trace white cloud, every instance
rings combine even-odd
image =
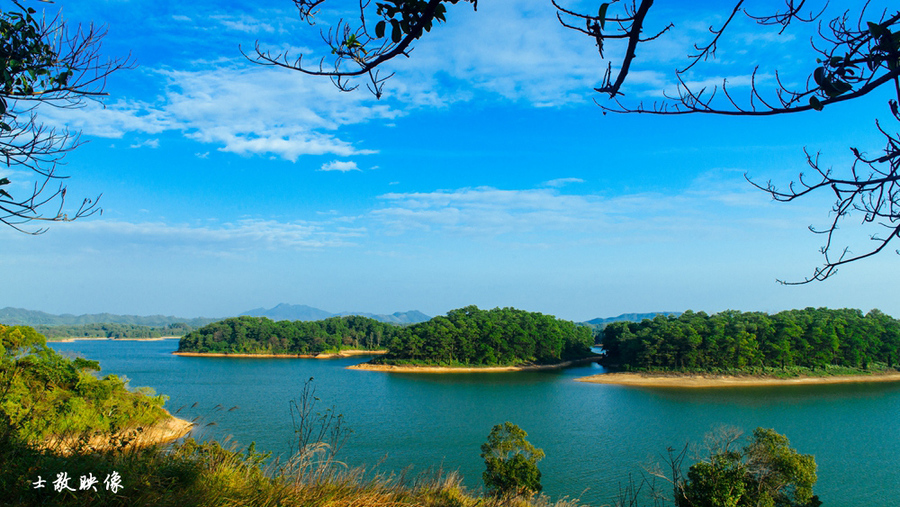
[[[40,115],[47,123],[81,131],[88,135],[109,138],[120,138],[128,132],[136,132],[148,134],[158,134],[177,127],[170,114],[158,106],[140,101],[118,100],[110,104],[104,104],[92,101],[85,103],[84,107],[71,109],[57,108],[41,108]]]
[[[411,60],[396,63],[397,76],[387,83],[386,90],[409,102],[422,105],[438,105],[474,99],[476,90],[486,91],[509,100],[528,102],[536,106],[551,106],[574,102],[585,102],[602,76],[603,67],[592,44],[561,26],[556,19],[555,10],[549,2],[494,2],[481,5],[475,13],[468,4],[453,5],[448,14],[448,22],[437,27],[419,42]]]
[[[547,181],[541,185],[546,186],[557,188],[564,186],[571,183],[582,183],[585,181],[580,178],[569,177],[567,178],[560,178]]]
[[[339,161],[335,160],[330,162],[326,163],[321,166],[320,171],[338,171],[342,172],[357,171],[361,171],[357,166],[356,162],[352,161]]]
[[[687,191],[677,194],[641,193],[609,197],[592,194],[570,194],[551,188],[503,190],[491,187],[481,187],[406,193],[387,193],[378,197],[387,204],[371,212],[370,217],[382,225],[384,232],[395,235],[418,231],[493,238],[499,235],[512,235],[525,242],[546,241],[546,234],[560,233],[569,241],[590,238],[612,241],[681,240],[689,233],[692,237],[738,231],[748,223],[747,215],[754,220],[765,220],[767,212],[774,211],[772,204],[764,193],[723,183],[715,184],[706,178]]]
[[[209,17],[228,29],[248,33],[253,33],[264,32],[271,33],[275,32],[275,27],[271,24],[260,20],[252,16],[244,14],[240,15],[214,15]]]
[[[129,146],[131,148],[138,148],[145,147],[154,148],[154,149],[158,148],[160,143],[158,139],[149,139],[141,142],[134,143]]]
[[[277,70],[248,64],[239,68],[217,62],[214,67],[196,71],[166,70],[154,73],[166,82],[166,91],[155,103],[121,100],[107,106],[91,102],[83,108],[71,110],[47,109],[44,117],[50,123],[80,130],[87,135],[120,139],[127,132],[157,134],[167,131],[181,131],[185,136],[203,143],[218,145],[220,151],[249,155],[273,155],[293,162],[303,155],[332,154],[342,156],[373,154],[375,150],[356,147],[352,142],[341,138],[340,130],[343,126],[399,117],[400,111],[363,93],[347,94],[340,92],[327,80],[312,79],[295,72]]]
[[[301,250],[337,247],[352,245],[354,240],[366,234],[366,229],[359,227],[336,226],[329,221],[320,222],[298,221],[292,222],[258,219],[246,219],[224,224],[171,224],[163,222],[149,222],[139,223],[123,221],[97,220],[77,221],[55,231],[59,234],[71,234],[90,238],[109,249],[135,247],[154,250],[161,249],[188,251],[203,255],[249,252],[257,250]]]

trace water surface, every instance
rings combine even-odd
[[[479,488],[484,465],[478,453],[493,425],[511,420],[529,433],[529,441],[547,453],[540,465],[545,493],[555,499],[566,496],[594,505],[611,504],[619,487],[631,476],[640,477],[641,469],[659,461],[667,448],[702,442],[705,434],[722,425],[734,426],[749,434],[758,426],[769,427],[787,436],[799,452],[815,455],[820,477],[815,491],[827,506],[892,505],[900,495],[900,476],[895,458],[900,455],[900,383],[754,387],[711,389],[643,388],[574,382],[575,378],[603,372],[597,364],[560,371],[436,375],[347,370],[346,366],[365,361],[366,357],[325,360],[308,359],[206,358],[172,356],[178,340],[155,341],[82,341],[50,344],[57,350],[99,360],[105,374],[125,375],[134,387],[147,385],[170,397],[167,408],[186,419],[200,416],[203,422],[216,424],[198,428],[200,436],[221,439],[228,435],[244,446],[255,440],[257,448],[286,455],[292,447],[292,426],[288,402],[298,398],[305,381],[313,377],[322,410],[334,406],[354,431],[339,457],[350,465],[397,472],[411,465],[414,472],[442,466],[446,470],[459,470],[471,488]]]

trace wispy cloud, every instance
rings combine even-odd
[[[560,178],[547,181],[543,183],[543,186],[547,186],[557,188],[573,183],[582,183],[585,181],[580,178],[569,177],[567,178]]]
[[[268,219],[246,219],[234,222],[221,224],[173,224],[162,222],[137,222],[102,220],[88,220],[71,223],[55,232],[60,235],[75,234],[81,237],[93,238],[91,244],[101,244],[110,249],[137,247],[151,251],[166,250],[194,252],[199,255],[219,255],[225,253],[236,254],[261,250],[304,250],[339,247],[352,245],[356,239],[366,234],[365,228],[336,225],[328,221],[313,222],[309,221],[282,222]]]
[[[356,171],[360,171],[355,161],[339,161],[335,160],[330,162],[326,163],[321,166],[320,171],[336,171],[343,172]]]
[[[167,131],[180,131],[187,137],[201,142],[219,146],[218,150],[244,155],[272,155],[295,162],[300,156],[329,154],[344,156],[372,154],[377,150],[358,147],[352,142],[341,137],[340,130],[343,126],[398,117],[400,111],[365,94],[342,94],[329,81],[312,79],[287,71],[282,72],[248,64],[238,67],[219,64],[202,70],[163,70],[153,74],[164,81],[166,92],[154,103],[120,100],[108,105],[89,103],[84,108],[71,110],[48,110],[44,117],[50,123],[77,129],[88,135],[112,138],[120,138],[129,132],[157,134]]]
[[[145,147],[154,148],[154,149],[158,148],[160,143],[158,139],[149,139],[141,142],[134,143],[129,146],[131,148],[140,148]]]
[[[730,184],[715,184],[707,178],[692,190],[674,194],[650,193],[627,194],[610,197],[593,194],[564,193],[555,188],[519,189],[501,189],[490,187],[480,187],[408,193],[387,193],[378,197],[387,204],[372,211],[370,216],[388,234],[398,235],[415,232],[440,233],[491,238],[508,235],[524,242],[529,235],[535,241],[542,241],[545,234],[562,233],[570,240],[590,238],[619,241],[670,241],[690,235],[717,234],[727,230],[738,230],[749,222],[744,218],[749,209],[755,219],[763,219],[773,208],[763,193],[745,188],[735,188]]]
[[[248,33],[257,33],[261,32],[270,33],[275,32],[275,28],[272,24],[247,14],[233,15],[218,14],[209,17],[228,29]]]

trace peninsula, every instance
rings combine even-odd
[[[352,369],[401,373],[485,373],[496,372],[529,371],[551,370],[586,364],[599,361],[603,356],[589,356],[579,359],[547,364],[525,364],[514,366],[437,366],[398,364],[380,364],[369,362],[350,366],[346,369]]]
[[[687,311],[677,317],[661,316],[639,322],[614,322],[603,329],[600,341],[606,353],[604,365],[618,371],[676,371],[720,374],[760,372],[788,377],[808,374],[818,376],[828,368],[844,368],[848,374],[866,373],[870,370],[893,370],[900,362],[900,321],[874,309],[864,316],[860,310],[842,309],[808,308],[781,312],[774,315],[757,312],[726,311],[711,315]]]
[[[347,349],[332,353],[302,354],[281,354],[259,353],[220,353],[198,352],[172,352],[173,355],[188,357],[219,357],[242,358],[284,358],[295,359],[299,358],[306,359],[333,359],[364,355],[379,355],[387,353],[387,350],[373,350]]]
[[[554,369],[599,359],[591,350],[594,340],[590,328],[547,315],[510,308],[482,310],[474,306],[467,306],[427,321],[402,328],[388,345],[388,354],[349,368],[380,371],[427,373],[448,372],[479,372]]]
[[[317,321],[274,321],[265,317],[240,316],[212,323],[191,332],[181,338],[175,355],[221,357],[269,357],[314,358],[342,357],[347,355],[379,353],[399,333],[400,326],[365,317],[353,315],[341,317],[337,316]]]
[[[790,385],[818,385],[875,382],[900,382],[900,371],[867,374],[849,375],[815,376],[803,376],[784,378],[769,376],[738,375],[688,374],[635,373],[623,372],[594,375],[575,379],[580,382],[622,385],[640,387],[706,388],[737,387],[779,386]]]

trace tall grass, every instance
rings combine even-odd
[[[370,475],[364,468],[348,468],[320,461],[306,470],[299,470],[293,462],[314,462],[309,456],[294,456],[290,465],[264,464],[267,456],[251,448],[241,451],[234,446],[226,447],[215,441],[200,442],[190,439],[176,445],[139,448],[118,447],[100,451],[77,451],[65,456],[46,448],[40,449],[21,443],[0,450],[0,505],[120,506],[260,506],[399,507],[403,506],[444,507],[547,507],[574,507],[578,502],[564,501],[552,503],[545,497],[529,498],[491,498],[465,489],[458,473],[439,470],[413,475],[407,473]],[[68,474],[70,487],[76,491],[54,491],[53,483],[60,473]],[[109,491],[103,481],[114,473],[121,477],[121,488],[117,492]],[[81,476],[97,478],[94,489],[78,490]],[[47,482],[38,490],[33,485],[40,478]]]
[[[59,441],[37,444],[18,438],[11,439],[0,451],[0,505],[119,506],[166,506],[189,507],[197,506],[374,507],[577,507],[577,501],[563,500],[553,503],[546,497],[516,497],[494,498],[465,488],[459,474],[438,469],[415,474],[407,470],[397,473],[375,473],[361,467],[351,468],[338,459],[338,453],[350,434],[341,416],[332,409],[316,412],[317,398],[310,378],[297,400],[290,405],[296,443],[291,457],[283,461],[270,459],[270,454],[256,451],[254,444],[243,450],[228,440],[199,442],[192,438],[169,445],[134,446],[135,432],[111,441],[101,447],[88,445],[94,434],[69,435],[85,445]],[[61,473],[67,473],[69,490],[55,491],[54,483]],[[121,488],[115,492],[103,482],[114,474],[121,478]],[[97,482],[90,489],[80,490],[81,477],[93,477]],[[45,481],[42,488],[34,488],[39,479]]]

